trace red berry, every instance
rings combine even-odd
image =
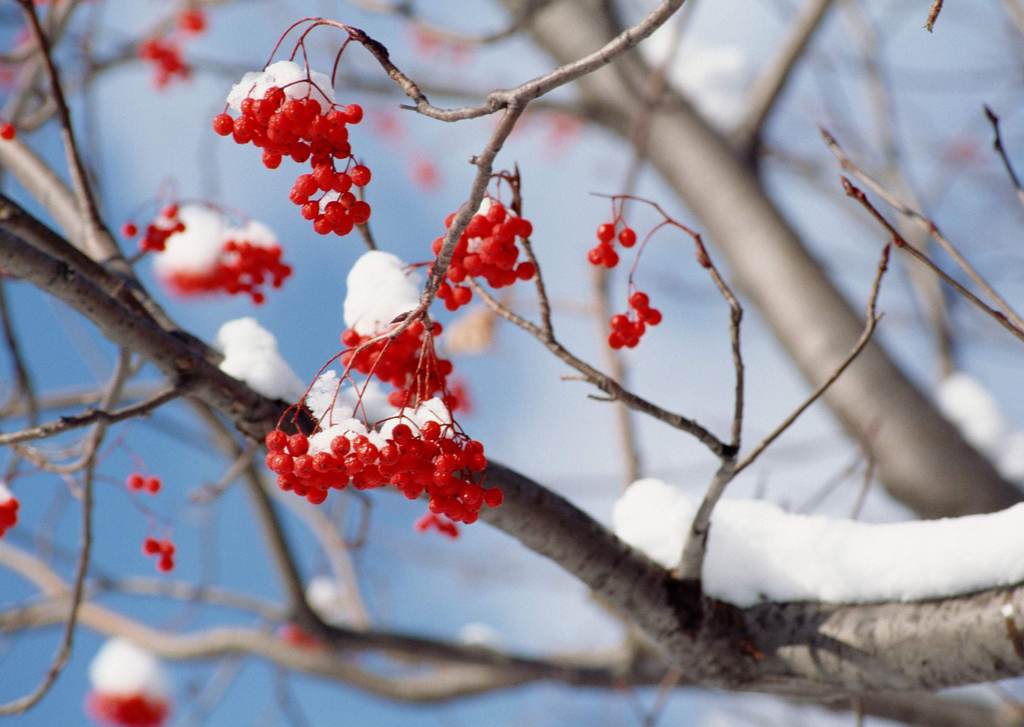
[[[652,326],[658,325],[662,320],[662,314],[658,309],[650,308],[643,312],[642,316],[645,323]]]
[[[598,226],[596,234],[598,240],[603,243],[609,243],[613,238],[615,234],[615,228],[614,224],[608,223],[604,223]]]
[[[265,444],[269,452],[283,452],[288,443],[288,437],[283,431],[276,429],[268,433],[265,438]]]
[[[159,542],[155,539],[151,537],[147,537],[143,543],[143,553],[147,555],[154,555],[161,552],[161,548]]]
[[[127,487],[131,490],[135,491],[142,490],[145,485],[145,478],[139,473],[131,473],[126,481]]]
[[[16,134],[16,129],[14,125],[8,122],[0,123],[0,137],[4,140],[11,140],[15,138]]]
[[[629,298],[629,305],[634,309],[638,311],[643,311],[649,308],[649,299],[648,295],[639,291],[635,291]]]
[[[636,243],[637,237],[635,232],[632,228],[624,227],[620,232],[618,236],[618,240],[623,247],[631,247]]]
[[[351,179],[353,185],[360,187],[366,186],[371,181],[371,172],[369,168],[364,165],[357,165],[348,171],[348,175]]]
[[[160,477],[153,476],[146,479],[145,484],[146,489],[152,494],[156,494],[161,488],[162,483]]]
[[[138,233],[138,228],[134,223],[129,221],[123,224],[121,230],[123,236],[127,238],[134,238]]]
[[[234,128],[234,121],[231,116],[226,113],[222,113],[214,117],[212,124],[214,130],[218,135],[227,136],[233,132]]]

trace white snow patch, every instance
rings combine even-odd
[[[89,677],[92,688],[102,695],[119,696],[143,695],[153,700],[165,702],[169,700],[170,691],[168,679],[159,661],[154,655],[122,637],[116,637],[107,641],[93,659],[89,667]]]
[[[458,640],[464,644],[474,646],[495,648],[501,645],[501,638],[499,632],[494,628],[487,624],[479,622],[471,622],[464,625],[459,629],[458,636]]]
[[[0,482],[0,504],[6,503],[8,500],[14,499],[14,495],[8,487],[5,482]]]
[[[816,515],[791,514],[765,501],[723,499],[714,510],[702,578],[708,594],[744,608],[762,601],[814,601],[852,603],[920,600],[961,594],[1024,582],[1024,503],[997,513],[939,520],[886,524],[870,524]],[[636,481],[615,504],[612,518],[616,535],[668,568],[677,566],[684,542],[697,506],[683,491],[655,478]]]
[[[407,271],[405,263],[395,255],[380,251],[368,251],[357,260],[347,277],[347,289],[344,304],[344,318],[346,325],[361,335],[367,336],[382,332],[397,316],[415,309],[419,303],[421,283],[419,274]]]
[[[401,416],[388,419],[380,428],[381,435],[386,438],[391,438],[394,427],[401,423],[411,427],[415,431],[420,428],[429,421],[435,421],[443,427],[446,437],[451,437],[454,433],[448,425],[452,425],[452,417],[449,409],[441,398],[435,397],[423,402],[415,409],[405,408],[401,411]]]
[[[223,323],[217,335],[217,344],[225,357],[219,368],[225,373],[246,383],[254,390],[267,397],[282,399],[289,402],[298,400],[303,394],[305,386],[278,352],[276,338],[252,317],[244,317]]]
[[[395,409],[387,402],[387,395],[377,381],[361,382],[354,386],[350,382],[338,389],[338,372],[331,370],[322,374],[315,380],[306,397],[306,403],[315,418],[328,425],[341,420],[353,418],[367,420],[371,425],[394,415]]]
[[[220,258],[224,241],[224,219],[220,213],[210,208],[200,205],[184,205],[179,210],[178,216],[185,226],[184,231],[173,234],[167,239],[165,250],[154,257],[154,270],[162,277],[167,277],[176,273],[204,273],[213,269]]]
[[[996,398],[978,380],[963,372],[957,372],[945,378],[938,387],[937,402],[942,413],[958,428],[965,439],[980,451],[992,459],[999,472],[1008,479],[1024,484],[1024,431],[1015,431],[1005,417]]]
[[[237,113],[241,113],[241,102],[246,98],[262,99],[268,89],[274,86],[281,87],[287,97],[301,99],[309,96],[320,102],[322,113],[327,113],[335,100],[333,85],[330,78],[325,74],[310,70],[309,77],[314,85],[309,84],[306,70],[298,64],[291,61],[279,61],[270,65],[263,71],[247,72],[231,89],[226,99],[229,107]]]
[[[717,127],[728,127],[737,122],[743,110],[751,69],[750,61],[739,46],[702,44],[684,38],[669,65],[668,75],[672,85],[686,94],[702,114]],[[675,33],[672,23],[661,27],[639,46],[650,65],[657,67],[672,53]]]
[[[185,226],[184,231],[173,234],[167,239],[165,250],[154,256],[154,270],[161,277],[167,278],[175,274],[202,274],[212,271],[221,258],[225,243],[231,240],[238,242],[246,241],[258,246],[269,247],[278,244],[277,237],[269,227],[257,221],[250,221],[239,227],[230,226],[224,214],[213,208],[203,205],[190,204],[180,207],[178,216]]]
[[[306,598],[311,608],[327,622],[337,624],[345,620],[346,608],[346,600],[344,594],[334,579],[324,576],[315,576],[308,582],[306,590]]]
[[[350,441],[361,435],[366,437],[374,446],[380,448],[386,445],[386,438],[376,431],[368,430],[361,420],[354,418],[342,420],[314,434],[309,437],[309,454],[314,455],[323,451],[330,451],[332,442],[336,436],[346,436]]]

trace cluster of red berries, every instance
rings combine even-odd
[[[415,433],[409,425],[400,423],[393,427],[390,438],[379,448],[364,435],[333,437],[329,450],[310,454],[308,437],[300,433],[288,435],[278,428],[270,432],[265,440],[268,451],[266,462],[269,469],[277,474],[278,485],[285,491],[292,491],[315,504],[323,503],[330,488],[341,489],[350,484],[360,490],[377,488],[392,484],[411,500],[427,494],[430,513],[468,524],[476,522],[481,506],[498,507],[504,498],[500,488],[483,488],[483,473],[487,466],[483,444],[434,421],[426,421]]]
[[[603,266],[609,269],[616,267],[619,261],[619,255],[614,248],[614,240],[616,236],[616,222],[603,223],[598,226],[596,234],[599,243],[588,251],[587,258],[590,263],[596,266]],[[634,246],[637,240],[636,232],[631,228],[624,225],[617,235],[619,243],[625,248],[630,248]]]
[[[311,173],[299,175],[290,192],[291,201],[300,206],[303,218],[312,221],[315,232],[325,235],[331,233],[341,236],[349,234],[355,225],[367,222],[371,214],[370,204],[356,198],[351,188],[366,186],[371,180],[371,170],[363,164],[354,164],[347,126],[359,123],[363,117],[363,108],[356,103],[343,107],[337,104],[325,113],[316,98],[287,98],[283,88],[275,86],[267,89],[262,99],[246,98],[240,105],[241,115],[233,119],[226,111],[213,118],[213,129],[221,136],[231,136],[237,144],[251,143],[263,150],[262,162],[268,169],[276,169],[287,155],[299,164],[309,161]],[[348,160],[344,170],[335,169],[335,159]]]
[[[16,127],[9,122],[2,122],[0,125],[0,139],[7,140],[13,140],[16,135]]]
[[[472,298],[472,289],[462,284],[467,278],[483,277],[492,288],[506,287],[520,280],[531,280],[536,274],[536,266],[530,261],[519,262],[520,251],[516,244],[517,238],[528,239],[534,228],[529,220],[512,214],[498,201],[488,198],[489,208],[474,215],[457,242],[446,276],[447,280],[440,285],[437,296],[444,301],[447,309],[453,311],[469,303]],[[434,240],[432,248],[435,255],[440,254],[444,241],[443,235]],[[452,213],[445,220],[446,229],[450,228],[457,213]]]
[[[185,230],[185,225],[178,216],[179,209],[175,203],[165,207],[157,218],[147,225],[144,236],[140,241],[140,249],[145,252],[161,252],[165,250],[168,238]],[[122,225],[121,232],[127,238],[133,238],[139,233],[138,228],[133,222],[129,221]]]
[[[18,512],[20,504],[18,500],[12,496],[8,496],[6,500],[0,501],[0,538],[2,538],[7,530],[15,526],[18,520]]]
[[[453,539],[457,538],[459,535],[458,527],[452,522],[446,519],[439,517],[432,512],[428,512],[419,518],[414,525],[415,530],[419,532],[426,532],[432,529],[436,530],[441,534]]]
[[[175,39],[154,37],[143,41],[138,47],[138,54],[140,58],[152,64],[154,69],[154,85],[158,88],[163,88],[176,78],[187,80],[191,75],[191,67],[184,61],[180,45]]]
[[[168,572],[174,569],[175,545],[168,539],[158,540],[148,536],[143,543],[143,553],[148,556],[159,556],[156,566],[160,572]]]
[[[191,75],[191,68],[184,60],[181,47],[181,39],[173,35],[148,38],[139,44],[137,51],[140,58],[152,64],[155,72],[154,83],[157,88],[163,88],[176,78],[186,81]],[[205,13],[199,8],[187,8],[178,17],[177,27],[184,36],[195,36],[204,32],[207,26]]]
[[[389,403],[395,407],[413,406],[444,392],[446,405],[454,409],[455,400],[447,396],[447,379],[454,369],[450,360],[436,358],[432,340],[443,331],[441,324],[433,321],[429,335],[423,322],[416,321],[394,338],[378,341],[356,352],[359,346],[371,340],[374,336],[363,336],[353,329],[348,329],[341,335],[341,342],[348,349],[341,355],[341,361],[345,366],[364,374],[371,375],[396,387],[388,396]]]
[[[161,478],[154,476],[147,477],[138,472],[133,472],[126,478],[126,485],[129,490],[140,492],[144,491],[155,495],[160,491],[162,484]]]
[[[221,257],[211,271],[201,273],[177,271],[166,277],[166,283],[176,292],[182,295],[197,295],[206,293],[223,292],[230,294],[248,294],[256,305],[260,305],[266,300],[262,288],[268,281],[272,288],[280,288],[285,280],[292,274],[292,268],[281,261],[282,251],[279,245],[264,246],[246,241],[228,240],[224,245]]]
[[[118,694],[104,694],[93,692],[88,696],[87,709],[91,717],[100,724],[119,725],[126,727],[159,727],[165,723],[169,709],[165,702],[152,699],[143,694],[122,695]]]
[[[608,337],[608,344],[612,349],[631,348],[636,347],[646,330],[646,326],[657,326],[662,320],[662,313],[657,309],[650,307],[649,296],[645,293],[636,290],[628,299],[630,310],[625,314],[614,314],[610,320],[611,331]]]

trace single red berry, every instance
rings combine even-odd
[[[283,452],[288,443],[288,437],[283,431],[276,429],[268,433],[265,438],[265,444],[269,452]]]
[[[603,243],[607,243],[611,241],[615,234],[615,228],[614,224],[608,223],[604,223],[599,225],[596,233],[597,239]]]
[[[629,298],[629,305],[634,309],[638,311],[643,311],[649,308],[649,299],[648,295],[639,291],[635,291]]]
[[[156,494],[161,488],[162,483],[160,477],[152,476],[147,478],[145,484],[146,489],[152,494]]]
[[[157,540],[151,537],[147,537],[143,542],[143,553],[147,555],[154,555],[161,552],[160,544]]]
[[[663,317],[660,311],[654,308],[649,308],[643,312],[642,316],[645,323],[652,326],[656,326],[662,321]]]
[[[14,125],[8,122],[0,123],[0,137],[4,140],[11,140],[15,138],[16,134],[16,129]]]
[[[129,221],[123,224],[121,230],[123,236],[127,238],[134,238],[138,233],[138,228],[133,222]]]
[[[504,498],[502,490],[498,488],[490,488],[484,492],[484,500],[488,507],[495,508],[501,505]]]
[[[221,113],[214,117],[212,124],[214,130],[218,135],[227,136],[233,132],[234,128],[234,121],[230,115],[226,113]]]
[[[632,228],[624,227],[620,232],[618,236],[618,240],[623,247],[631,247],[636,243],[637,237],[635,232]]]
[[[421,434],[424,439],[430,441],[437,440],[441,434],[441,428],[438,422],[434,421],[427,421],[421,428]]]
[[[139,473],[131,473],[126,481],[127,487],[132,490],[137,491],[143,489],[145,485],[145,478]]]
[[[163,554],[157,563],[157,569],[161,572],[170,572],[174,567],[174,560],[170,555]]]
[[[297,456],[304,455],[308,451],[309,445],[307,437],[301,433],[297,433],[290,436],[287,441],[287,448],[290,454]]]
[[[371,181],[371,170],[364,165],[357,165],[350,169],[348,173],[353,185],[360,187],[366,186]]]

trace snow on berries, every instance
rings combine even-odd
[[[333,357],[345,367],[341,375],[325,367],[299,404],[291,408],[293,429],[299,422],[298,410],[303,407],[316,423],[311,432],[285,431],[280,425],[266,436],[266,466],[277,475],[278,486],[319,505],[332,489],[373,489],[392,485],[412,500],[426,495],[433,528],[453,537],[458,531],[455,523],[473,523],[484,506],[497,507],[503,498],[500,490],[483,484],[487,461],[482,443],[469,437],[451,415],[454,399],[446,384],[452,363],[437,358],[432,341],[442,330],[440,325],[425,318],[402,322],[419,305],[419,280],[397,256],[375,251],[364,254],[350,272],[344,310],[347,329],[341,338],[347,349]],[[391,384],[394,390],[385,397],[378,382]],[[366,379],[358,383],[352,373],[365,373]]]
[[[17,524],[20,504],[8,487],[4,483],[0,482],[0,538],[2,538],[6,532]]]
[[[310,171],[297,177],[290,194],[291,201],[301,208],[301,215],[311,222],[317,234],[345,236],[350,233],[355,225],[366,223],[372,214],[370,205],[357,197],[354,191],[369,184],[372,175],[369,167],[356,161],[349,140],[348,126],[357,124],[363,119],[363,109],[357,104],[341,105],[335,101],[332,79],[324,74],[303,67],[291,61],[279,61],[268,66],[262,71],[246,73],[227,95],[227,108],[239,114],[233,118],[226,110],[213,119],[213,129],[218,135],[231,137],[238,145],[251,144],[263,150],[262,162],[269,170],[278,168],[286,156],[300,164],[308,164]]]
[[[282,261],[282,249],[274,233],[265,225],[251,220],[235,227],[223,212],[207,204],[167,205],[155,220],[148,225],[140,245],[143,251],[155,252],[154,269],[163,284],[176,294],[190,296],[219,293],[248,295],[257,306],[265,301],[264,286],[279,288],[292,273],[292,267]],[[121,229],[128,237],[137,232],[135,225],[129,222]]]
[[[105,643],[90,663],[89,676],[91,688],[86,701],[86,709],[92,719],[104,725],[131,727],[159,727],[165,723],[170,713],[172,703],[168,678],[158,659],[150,652],[121,637],[115,637]]]
[[[451,312],[469,303],[472,298],[472,290],[464,283],[467,278],[483,278],[492,288],[500,288],[531,279],[536,275],[536,266],[528,260],[520,261],[520,251],[516,240],[528,241],[533,229],[531,222],[507,208],[499,201],[486,196],[456,244],[445,281],[440,285],[437,295]],[[445,239],[442,235],[434,240],[432,247],[435,256],[440,253]],[[451,213],[445,220],[446,229],[450,228],[457,213]]]
[[[221,371],[248,384],[253,390],[266,397],[294,401],[301,397],[306,387],[279,353],[276,338],[253,318],[245,317],[223,323],[217,334],[217,347],[225,354],[220,366]]]
[[[151,537],[146,537],[143,542],[142,551],[144,555],[157,558],[156,563],[157,570],[163,573],[167,573],[174,569],[175,564],[174,557],[176,550],[173,542],[169,539],[159,539]]]
[[[126,480],[126,485],[129,490],[135,492],[145,492],[154,495],[160,492],[162,485],[162,481],[160,477],[156,476],[146,476],[136,471],[129,474]]]

